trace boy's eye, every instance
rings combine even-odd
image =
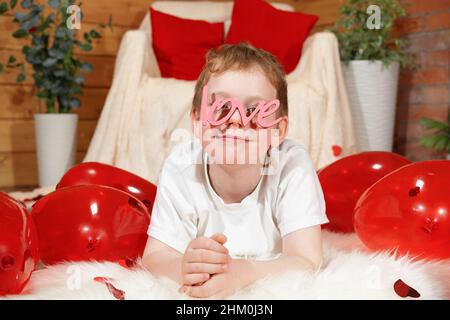
[[[246,115],[249,116],[256,110],[256,107],[249,107],[251,108],[247,108],[246,111]]]
[[[228,102],[224,104],[220,109],[220,110],[225,111],[230,110],[231,108],[231,102]]]

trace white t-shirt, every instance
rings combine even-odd
[[[296,142],[286,139],[279,148],[276,156],[272,155],[270,159],[275,163],[271,174],[262,176],[255,190],[239,203],[226,204],[217,194],[212,187],[207,172],[207,154],[203,150],[199,139],[175,146],[170,156],[166,159],[159,178],[157,193],[148,234],[183,254],[190,240],[200,236],[209,236],[220,232],[227,236],[226,246],[232,258],[242,258],[258,260],[274,259],[282,252],[282,237],[294,231],[311,226],[327,223],[323,193],[311,160],[306,150]]]

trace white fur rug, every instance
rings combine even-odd
[[[314,275],[298,272],[264,279],[236,293],[231,299],[415,299],[399,297],[394,290],[394,283],[400,279],[420,293],[420,299],[450,299],[450,260],[430,262],[421,261],[413,262],[406,257],[396,259],[387,253],[372,253],[367,250],[355,234],[340,234],[323,231],[325,263],[322,271]],[[86,263],[68,263],[44,268],[34,272],[22,295],[2,297],[8,299],[117,299],[121,293],[125,299],[190,299],[178,293],[178,285],[167,279],[158,279],[138,266],[130,270],[114,263],[84,262]],[[9,194],[17,199],[24,200],[28,207],[31,208],[33,197],[51,192],[55,187],[47,187],[28,192],[18,192]],[[97,277],[108,278],[103,281]],[[112,293],[116,292],[116,298]]]
[[[231,299],[401,299],[415,299],[413,298],[401,298],[394,290],[393,285],[399,278],[420,293],[420,299],[450,299],[450,261],[430,262],[412,262],[406,258],[396,259],[386,253],[375,254],[367,252],[355,234],[345,235],[331,233],[324,231],[324,249],[326,263],[322,271],[314,275],[297,272],[262,280],[236,293]],[[34,272],[30,281],[22,295],[5,297],[8,299],[116,299],[110,290],[124,293],[124,299],[188,299],[188,297],[177,292],[178,286],[175,282],[165,279],[157,279],[148,272],[138,267],[127,269],[117,264],[89,262],[90,263],[69,263],[48,267]],[[106,277],[109,284],[93,279],[98,277]]]

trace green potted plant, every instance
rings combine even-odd
[[[355,122],[355,126],[361,150],[380,150],[391,151],[393,142],[393,135],[399,70],[399,66],[408,67],[413,65],[411,58],[407,56],[404,50],[404,41],[395,34],[395,22],[406,14],[404,9],[397,0],[350,0],[340,8],[340,17],[330,30],[335,34],[338,40],[341,59],[343,63],[343,72],[349,96],[350,103]]]
[[[98,30],[107,27],[103,24],[87,32],[82,32],[78,29],[82,21],[82,15],[79,5],[72,0],[51,0],[47,1],[23,0],[19,2],[15,0],[4,1],[0,2],[0,15],[10,15],[19,28],[11,35],[15,38],[28,40],[22,48],[22,59],[11,55],[4,64],[0,64],[0,73],[6,69],[18,69],[18,74],[16,80],[19,84],[26,81],[28,77],[32,78],[33,89],[40,111],[34,115],[37,149],[39,180],[40,186],[54,185],[69,168],[74,165],[76,148],[76,135],[78,115],[72,111],[80,107],[81,103],[79,97],[83,92],[82,88],[85,79],[81,72],[92,72],[92,65],[77,58],[75,50],[89,51],[93,49],[93,40],[103,37]],[[32,68],[25,68],[28,64]],[[111,27],[111,18],[108,25]]]
[[[446,121],[440,121],[428,118],[421,118],[421,124],[427,128],[431,132],[420,139],[420,143],[427,148],[431,148],[439,152],[445,151],[447,160],[450,160],[450,113]]]

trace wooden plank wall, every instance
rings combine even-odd
[[[104,38],[97,42],[92,52],[78,54],[85,60],[92,63],[94,67],[94,71],[86,77],[82,106],[79,110],[80,121],[78,131],[77,159],[81,162],[86,152],[104,103],[112,78],[116,53],[123,35],[127,30],[137,28],[145,15],[148,7],[154,1],[144,0],[114,0],[112,5],[112,0],[87,0],[82,2],[82,9],[85,19],[82,25],[82,30],[87,30],[99,23],[104,23],[108,21],[109,15],[112,15],[113,31],[106,30]],[[37,99],[33,96],[30,76],[25,83],[19,85],[15,82],[16,72],[5,71],[0,77],[0,190],[32,188],[37,185],[37,167],[35,149],[33,114],[38,110]],[[344,0],[278,0],[292,5],[297,11],[318,14],[320,19],[314,31],[321,30],[335,21],[337,17],[339,4]],[[16,26],[12,21],[11,16],[0,16],[0,61],[6,62],[11,53],[21,58],[20,52],[23,41],[16,40],[10,35],[16,30]]]

